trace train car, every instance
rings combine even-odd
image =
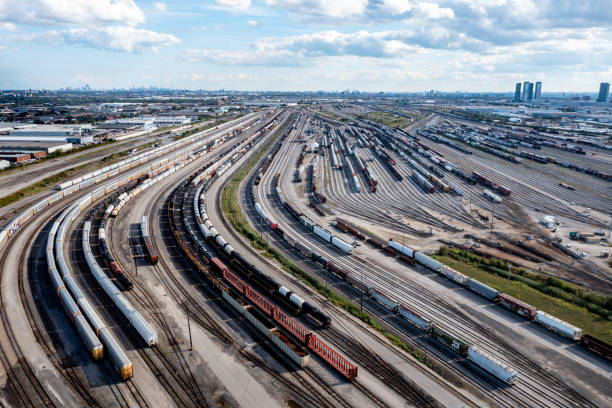
[[[398,303],[389,298],[389,296],[380,290],[375,288],[371,288],[368,293],[368,295],[389,309],[389,310],[394,311],[399,307]]]
[[[448,279],[453,281],[463,286],[467,284],[468,280],[467,276],[447,266],[442,266],[440,269],[440,273]]]
[[[428,268],[435,272],[439,273],[441,268],[443,264],[436,260],[431,258],[424,254],[420,252],[415,252],[414,256],[415,260],[415,261]]]
[[[580,340],[582,333],[582,329],[579,328],[561,320],[551,315],[537,309],[534,321],[542,325],[548,329],[552,331],[557,333],[562,336],[570,339],[576,341]]]
[[[467,285],[468,289],[489,300],[494,301],[500,293],[500,291],[490,287],[472,278],[468,278]]]
[[[391,239],[390,239],[388,244],[390,245],[388,246],[394,249],[400,253],[412,258],[413,257],[414,257],[415,250],[411,248],[405,246]]]
[[[151,264],[155,265],[158,261],[158,255],[157,251],[153,245],[148,229],[148,220],[146,216],[143,216],[141,222],[141,230],[145,248],[149,259]]]
[[[468,356],[469,344],[463,340],[444,329],[434,324],[431,329],[430,335],[439,342],[444,345],[456,352],[462,356],[466,357]]]
[[[510,367],[500,360],[481,349],[475,346],[470,346],[468,349],[467,359],[471,361],[491,374],[495,377],[501,380],[507,384],[512,385],[515,383],[518,376],[518,373],[516,369]]]
[[[431,321],[421,316],[415,311],[408,307],[402,304],[399,304],[395,311],[400,316],[408,321],[412,324],[425,332],[429,332],[433,325]]]
[[[498,192],[506,196],[508,196],[511,194],[511,190],[506,187],[505,187],[501,185],[497,185],[495,188]]]
[[[588,334],[585,334],[581,337],[580,342],[583,346],[596,353],[608,359],[612,360],[612,346],[604,341],[597,338]]]
[[[509,295],[502,293],[497,298],[497,302],[503,307],[511,311],[530,320],[534,319],[536,315],[536,308]]]
[[[341,279],[346,280],[347,277],[349,273],[343,269],[337,266],[331,262],[326,262],[326,268],[329,272],[330,271],[340,277]]]

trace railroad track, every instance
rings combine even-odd
[[[403,380],[401,375],[394,369],[385,364],[376,354],[366,349],[359,343],[332,328],[325,330],[325,337],[329,339],[333,344],[361,366],[366,368],[374,374],[385,383],[409,401],[416,405],[425,407],[436,406],[431,399],[422,397],[422,390],[417,389],[412,385]],[[225,218],[221,215],[222,222],[226,228],[239,243],[241,239],[231,227]],[[364,393],[374,401],[374,404],[381,400],[371,392]],[[247,178],[247,190],[252,184],[255,171],[251,176]],[[248,250],[254,255],[259,257],[259,254],[248,246]],[[218,203],[222,189],[220,189],[214,202]],[[268,264],[271,269],[276,268],[267,261],[263,260],[263,262]],[[216,211],[221,214],[217,204]],[[312,295],[313,291],[307,290]],[[246,195],[251,196],[247,191]],[[250,208],[254,207],[251,203]]]
[[[335,403],[326,399],[317,398],[310,395],[297,384],[291,381],[275,370],[259,357],[243,345],[239,344],[212,316],[200,306],[199,302],[194,299],[184,286],[172,273],[166,273],[173,269],[167,264],[162,252],[158,250],[160,267],[156,268],[156,273],[170,294],[190,315],[194,322],[219,337],[221,341],[231,346],[248,361],[266,372],[289,389],[300,398],[311,406],[324,407],[334,407]],[[167,208],[164,204],[161,216],[162,224],[161,231],[164,239],[169,243],[168,248],[171,253],[180,250],[176,245],[173,236],[167,223],[168,217]],[[186,268],[196,285],[201,289],[211,289],[191,268]],[[169,186],[154,200],[149,204],[147,212],[150,212],[151,208],[156,206],[161,199],[168,194]],[[180,253],[175,253],[176,260],[184,263],[184,258]],[[154,217],[149,217],[150,230],[155,231],[152,227]],[[154,238],[153,243],[158,249],[157,242]],[[214,303],[219,301],[215,298]]]
[[[132,276],[130,280],[134,286],[128,296],[133,297],[157,324],[157,328],[162,330],[173,353],[168,353],[161,350],[159,345],[143,349],[138,347],[138,352],[159,382],[177,405],[186,407],[193,406],[209,406],[199,385],[184,356],[181,346],[172,330],[168,324],[165,317],[160,311],[158,303],[145,286]],[[114,240],[110,239],[113,222],[110,218],[107,224],[107,242],[109,242],[109,248],[121,269],[126,273],[129,269],[116,249]],[[92,229],[90,236],[96,243],[98,237],[96,229]],[[105,260],[100,258],[99,264],[106,270]],[[176,361],[171,361],[171,355],[175,356]],[[95,221],[99,222],[102,217],[96,217]]]
[[[189,308],[189,312],[193,320],[202,327],[221,338],[221,340],[233,348],[248,361],[260,368],[270,375],[302,399],[313,406],[322,407],[334,407],[333,403],[321,396],[319,392],[309,384],[305,384],[303,379],[297,378],[297,383],[288,379],[255,354],[244,345],[235,340],[233,336],[225,329],[206,311],[202,308],[196,300],[192,298],[182,284],[173,277],[171,282],[176,289],[172,288],[173,296],[178,301],[184,297],[185,308]],[[196,275],[191,268],[187,268],[191,275],[192,281],[202,289],[212,290],[207,283],[203,282],[202,278]],[[183,241],[187,243],[189,239],[185,231],[181,231]],[[220,307],[225,307],[216,295],[214,300]],[[165,237],[167,242],[171,242],[174,238],[171,234]],[[167,218],[168,214],[162,211],[161,219]],[[170,226],[161,229],[170,233]],[[180,248],[173,247],[174,251],[180,251]],[[283,360],[279,360],[283,365],[288,364]],[[294,367],[290,367],[290,373],[293,373]],[[174,254],[179,258],[183,258],[180,254]],[[160,252],[160,262],[163,262],[162,257]],[[302,389],[301,387],[307,388],[307,390]],[[249,333],[254,333],[250,329]]]
[[[4,294],[0,293],[0,317],[3,329],[2,337],[7,336],[0,343],[0,360],[7,374],[8,380],[15,393],[14,397],[18,398],[22,405],[34,407],[43,406],[48,406],[52,407],[59,406],[58,401],[52,397],[42,384],[38,377],[25,357],[21,348],[16,338],[9,320],[6,309],[4,299]],[[16,238],[9,241],[0,259],[0,281],[6,270],[7,255],[15,244]],[[22,250],[19,260],[19,275],[23,274],[22,264],[24,264],[27,251]],[[30,246],[34,239],[35,235],[33,234],[28,238],[26,248]],[[27,304],[27,299],[24,299],[24,293],[20,289],[20,299]],[[51,219],[53,215],[49,215],[42,221],[47,221]],[[15,360],[14,364],[11,360]],[[35,323],[30,321],[31,324]]]
[[[435,406],[431,398],[429,399],[422,397],[422,390],[418,390],[413,386],[402,380],[397,379],[402,377],[397,371],[387,366],[381,361],[380,357],[368,350],[364,349],[362,345],[350,339],[337,331],[333,329],[325,330],[326,336],[333,331],[335,338],[329,338],[332,342],[346,353],[346,355],[358,362],[362,367],[366,367],[387,384],[390,382],[394,384],[392,388],[409,401],[413,402],[418,406]],[[222,214],[220,207],[220,203],[223,185],[218,191],[214,201],[215,203],[215,210],[222,222],[225,228],[234,238],[238,242],[242,242],[242,240],[233,229],[229,223]],[[370,398],[373,403],[382,406],[382,400],[370,391],[367,390],[363,393]],[[247,179],[250,186],[255,174],[258,172],[256,167]],[[260,257],[260,255],[249,246],[244,244],[245,248],[255,256]],[[266,263],[272,271],[275,267],[265,260],[261,261]],[[359,388],[363,391],[366,388],[360,384]],[[343,345],[342,341],[346,344],[351,343],[350,346]]]
[[[286,357],[273,346],[269,346],[267,341],[258,343],[268,350],[287,370],[295,380],[299,384],[308,390],[318,400],[319,405],[328,407],[345,406],[350,406],[350,403],[319,377],[315,377],[314,373],[301,370],[296,370],[294,365],[286,361]],[[191,188],[190,193],[186,202],[175,203],[175,206],[181,206],[182,210],[181,214],[185,217],[189,218],[193,221],[193,215],[191,209],[192,195],[195,190]],[[314,383],[333,398],[331,400],[326,396],[302,375],[301,372],[306,372],[308,377],[314,379]],[[253,330],[247,324],[247,329],[253,338],[258,338],[261,342],[262,337],[259,332]],[[183,197],[184,191],[179,191],[174,195],[177,197]],[[183,240],[188,241],[192,238],[186,235]],[[192,251],[196,254],[198,250],[192,246]],[[182,220],[180,219],[175,221],[178,225]],[[192,226],[196,231],[198,226]],[[184,185],[189,188],[190,184]]]
[[[23,270],[23,261],[19,265],[19,289],[22,302],[36,340],[41,346],[57,370],[65,379],[72,389],[79,394],[88,407],[103,407],[93,394],[72,365],[69,357],[62,357],[61,352],[54,349],[52,337],[55,335],[53,330],[49,330],[43,323],[51,320],[46,310],[37,310],[35,299],[39,298],[42,288],[27,288],[28,284],[33,285],[35,281],[39,281],[38,286],[49,286],[47,271],[46,256],[36,256],[36,252],[40,247],[44,251],[44,242],[49,229],[49,223],[45,222],[43,230],[38,234],[32,235],[26,247],[31,249],[28,259],[27,274]],[[31,293],[31,289],[36,289],[35,294]],[[52,220],[53,216],[47,219]]]
[[[368,262],[364,264],[364,260],[354,256],[348,257],[341,257],[337,262],[348,270],[357,271],[367,265],[365,276],[370,280],[374,279],[376,285],[391,293],[396,292],[399,284],[402,290],[410,293],[409,297],[415,300],[420,307],[425,307],[428,313],[433,313],[435,321],[442,321],[446,325],[455,326],[454,331],[461,333],[465,330],[461,324],[448,316],[439,316],[437,302],[435,308],[420,300],[431,295],[428,291],[424,292],[422,288],[403,274],[393,273],[389,275],[390,270],[373,262]],[[510,404],[506,403],[501,405],[512,406],[521,405],[535,396],[544,405],[553,406],[569,406],[577,402],[588,406],[592,404],[566,385],[561,383],[544,370],[534,371],[531,367],[526,376],[533,374],[536,380],[529,379],[529,384],[520,383],[523,387],[516,390],[500,391],[508,401],[515,401]],[[468,341],[475,337],[475,344],[485,343],[494,355],[499,355],[499,350],[503,350],[503,342],[497,343],[498,338],[481,337],[489,331],[482,327],[468,326]],[[277,221],[283,221],[285,217],[276,209],[278,205],[271,206],[265,203],[276,195],[272,191],[259,194],[259,200],[269,214],[274,215]],[[491,382],[483,378],[476,380],[471,373],[468,381],[479,388],[494,400],[499,397],[490,392]],[[525,370],[525,364],[519,360],[525,358],[517,351],[518,357],[502,355],[502,360],[510,357],[506,361],[520,369]],[[460,370],[456,369],[448,358],[442,358],[438,356],[439,362],[451,368],[451,370],[465,377],[465,370],[474,371],[468,365]],[[259,219],[252,212],[252,206],[249,202],[250,196],[248,192],[242,194],[247,205],[247,212],[253,221]],[[267,238],[271,237],[266,227],[257,221],[253,222],[256,226]],[[300,224],[293,236],[301,236],[311,240],[311,234],[304,234]],[[306,245],[319,250],[327,247],[318,242],[316,237],[312,236],[317,245]],[[324,254],[329,260],[337,256],[335,250],[331,249]],[[269,184],[265,176],[260,183],[259,189],[268,189]],[[380,307],[372,313],[379,316],[384,312]],[[274,236],[271,240],[276,246],[281,242]],[[270,167],[269,172],[276,173],[274,163]],[[325,278],[327,274],[323,274],[319,271],[318,276]],[[289,223],[282,227],[287,231],[286,225],[293,225],[294,221]],[[530,389],[530,395],[525,394],[525,389]],[[382,287],[379,281],[384,278]],[[404,335],[399,337],[404,339],[408,337]],[[455,313],[450,309],[451,316]],[[432,299],[439,299],[434,295]],[[412,345],[412,340],[407,342]],[[540,392],[535,390],[545,390]],[[387,309],[386,314],[390,313]]]

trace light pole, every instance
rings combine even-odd
[[[190,313],[188,309],[186,309],[187,313],[188,330],[189,336],[190,346],[190,350],[193,350],[192,337],[190,325]]]
[[[492,240],[492,235],[494,219],[494,211],[495,199],[493,199],[492,202],[493,202],[492,209],[492,213],[490,225],[490,240]]]
[[[360,287],[360,310],[363,311],[363,268],[361,268],[360,271],[360,278],[361,282]]]

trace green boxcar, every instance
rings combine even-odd
[[[467,356],[468,352],[469,344],[443,329],[439,327],[434,325],[431,332],[431,336],[441,343],[445,345],[454,351],[463,356]]]

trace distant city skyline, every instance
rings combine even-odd
[[[138,86],[186,89],[213,89],[303,91],[355,89],[368,92],[419,92],[431,89],[447,92],[511,92],[513,84],[541,77],[546,92],[589,92],[612,80],[612,12],[608,2],[594,1],[579,3],[552,0],[543,2],[510,0],[494,2],[459,0],[420,1],[402,0],[208,0],[193,1],[75,0],[66,3],[49,0],[1,0],[0,8],[0,88],[9,89],[81,87],[86,84],[95,89]]]

